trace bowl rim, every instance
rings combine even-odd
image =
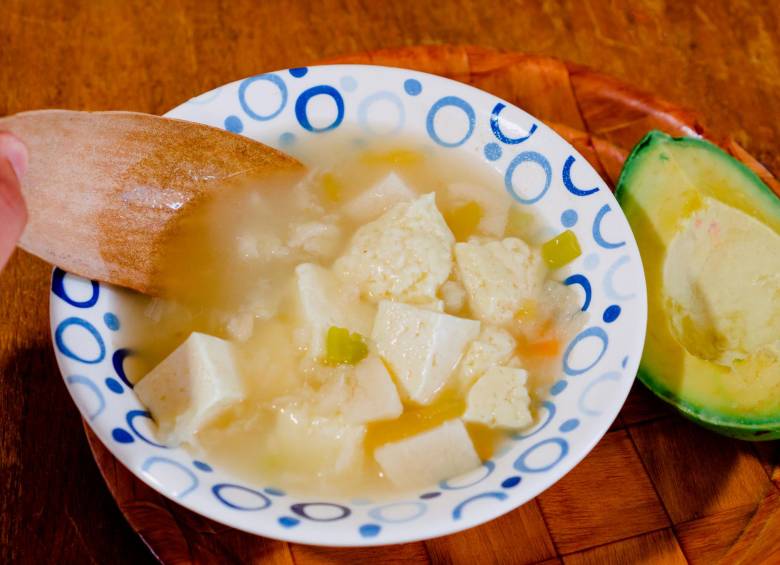
[[[456,533],[486,523],[506,514],[533,500],[556,483],[577,466],[606,434],[622,408],[637,376],[647,329],[647,299],[646,276],[634,235],[629,226],[627,236],[630,240],[627,252],[636,260],[640,275],[637,287],[632,287],[639,305],[639,319],[634,320],[631,348],[627,350],[628,362],[623,369],[624,375],[621,394],[605,408],[598,421],[599,433],[591,433],[586,441],[577,443],[577,453],[570,453],[565,463],[542,478],[533,495],[512,501],[510,496],[506,504],[493,504],[489,508],[463,516],[462,521],[427,520],[423,528],[404,528],[401,532],[393,531],[376,538],[360,538],[354,533],[347,539],[328,529],[321,529],[314,535],[308,530],[262,527],[266,519],[253,521],[240,518],[240,514],[218,514],[189,499],[179,499],[141,473],[126,465],[120,452],[113,443],[107,430],[99,426],[94,426],[80,406],[71,388],[67,387],[84,420],[112,455],[138,479],[167,499],[207,518],[247,533],[287,542],[330,547],[358,547],[381,546],[420,541]],[[311,65],[305,68],[335,72],[339,69],[350,69],[353,73],[362,71],[396,73],[403,72],[435,84],[435,88],[452,87],[479,97],[488,96],[531,118],[567,147],[571,154],[588,162],[576,149],[545,122],[500,97],[471,85],[448,78],[416,70],[378,65],[352,64]],[[59,312],[62,307],[50,292],[50,322],[53,342]],[[625,221],[625,216],[612,192],[608,190],[600,192]],[[251,76],[218,86],[195,97],[206,97],[226,87],[240,84]],[[57,365],[64,380],[68,374],[64,356],[55,350]],[[281,74],[292,69],[282,69],[260,73],[254,76]],[[167,116],[187,105],[186,101],[163,114]],[[606,182],[589,163],[587,165],[606,187]],[[99,283],[103,287],[114,290],[110,285]],[[261,526],[254,529],[250,525]]]

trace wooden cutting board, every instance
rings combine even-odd
[[[245,534],[203,518],[162,497],[128,472],[84,425],[95,459],[123,514],[162,563],[470,563],[556,563],[579,564],[668,563],[735,564],[780,563],[780,442],[746,443],[712,434],[681,418],[637,383],[612,428],[587,458],[557,484],[526,505],[488,524],[457,534],[423,542],[379,548],[337,549],[290,544]],[[417,69],[465,82],[502,97],[550,124],[584,156],[613,187],[629,149],[650,129],[660,129],[674,135],[701,135],[714,141],[751,168],[780,195],[780,186],[775,177],[731,138],[714,136],[694,113],[588,69],[551,58],[465,46],[422,46],[359,54],[324,62],[367,63]]]

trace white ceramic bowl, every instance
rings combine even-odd
[[[568,267],[561,280],[578,288],[589,323],[566,347],[560,376],[538,409],[539,423],[531,430],[516,436],[502,452],[473,472],[387,502],[302,497],[269,484],[261,488],[249,486],[181,449],[168,449],[155,442],[153,424],[123,373],[123,361],[133,352],[126,350],[126,293],[55,270],[52,283],[51,322],[58,363],[72,397],[96,434],[114,455],[141,480],[179,504],[222,523],[255,534],[302,543],[341,546],[394,544],[449,534],[488,521],[527,502],[560,479],[589,452],[609,428],[630,390],[640,360],[646,327],[646,287],[640,258],[631,229],[607,186],[581,155],[538,119],[486,92],[440,77],[402,69],[347,65],[291,69],[247,78],[196,97],[166,115],[225,128],[294,154],[301,139],[308,136],[328,137],[326,133],[349,123],[365,136],[409,134],[449,149],[455,158],[464,151],[476,155],[502,175],[507,197],[535,209],[555,231],[574,230],[584,253]]]

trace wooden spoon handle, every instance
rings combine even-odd
[[[274,149],[244,137],[208,126],[139,113],[47,110],[22,113],[0,119],[0,130],[10,131],[23,140],[30,152],[29,169],[21,185],[29,212],[29,222],[20,242],[22,248],[72,273],[154,294],[163,237],[182,208],[206,192],[232,184],[247,176],[260,177],[276,172],[304,170],[298,161]]]

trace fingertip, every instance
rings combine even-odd
[[[14,249],[28,219],[28,213],[21,193],[19,184],[14,167],[9,156],[0,149],[0,270],[6,264]]]
[[[0,132],[0,158],[4,158],[8,160],[18,179],[22,178],[26,172],[28,167],[28,150],[24,143],[18,138],[10,132]]]
[[[28,213],[23,195],[21,189],[21,185],[18,175],[10,157],[3,150],[2,146],[0,146],[0,229],[0,237],[4,234],[6,228],[13,232],[14,226],[18,224],[23,227],[28,218]]]

